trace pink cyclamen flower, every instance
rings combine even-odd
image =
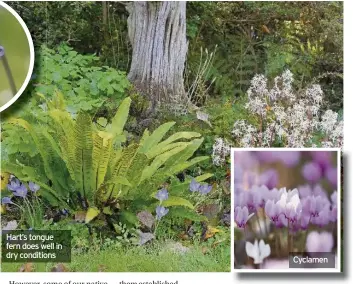
[[[267,200],[266,204],[265,205],[265,212],[269,219],[274,223],[277,228],[280,228],[284,226],[286,222],[284,214],[283,209],[279,203],[280,202],[276,202],[276,203],[272,200]]]
[[[279,160],[285,165],[289,167],[293,167],[297,165],[299,162],[301,158],[301,152],[299,151],[281,151],[278,156]]]
[[[330,151],[315,151],[311,152],[311,154],[312,157],[314,162],[316,162],[323,170],[327,168],[331,163],[332,157],[332,152]]]
[[[328,167],[325,171],[325,176],[328,181],[329,181],[332,186],[337,187],[337,176],[338,178],[337,168],[335,167]]]
[[[302,176],[309,182],[314,183],[318,182],[322,175],[322,172],[320,167],[317,163],[311,162],[309,162],[305,164],[302,169]]]
[[[255,152],[254,152],[259,161],[265,163],[269,163],[276,162],[278,160],[279,156],[277,151],[257,151]]]
[[[306,250],[310,255],[310,253],[325,252],[331,252],[333,248],[334,244],[334,240],[332,234],[328,232],[322,232],[320,233],[316,231],[313,231],[308,234],[306,241]]]
[[[236,223],[238,228],[245,228],[245,226],[247,222],[254,214],[255,213],[249,214],[249,211],[247,207],[243,207],[237,206],[235,209],[234,213],[235,219],[235,223]]]
[[[277,186],[279,178],[278,172],[274,169],[269,169],[267,170],[266,170],[260,175],[259,182],[260,185],[264,185],[268,187],[269,188],[273,188]]]
[[[251,212],[256,212],[259,207],[260,207],[261,203],[261,196],[259,191],[255,190],[243,190],[238,196],[236,199],[236,206],[242,206],[240,207],[246,206],[250,213]]]

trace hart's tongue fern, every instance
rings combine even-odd
[[[17,92],[15,84],[10,67],[7,60],[4,47],[0,45],[0,60],[4,66],[5,72],[7,76],[11,90],[14,96]]]

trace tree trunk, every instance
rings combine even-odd
[[[185,103],[187,99],[186,93],[184,87],[183,75],[187,51],[186,28],[186,2],[155,2],[139,1],[130,3],[125,7],[129,13],[128,22],[128,32],[130,41],[133,49],[131,67],[128,76],[129,79],[139,91],[148,96],[154,101],[171,103],[175,102],[180,103]]]

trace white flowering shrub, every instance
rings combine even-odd
[[[267,78],[263,75],[257,75],[252,79],[251,84],[247,92],[248,101],[245,107],[256,120],[258,125],[254,125],[244,120],[239,120],[235,121],[232,134],[237,144],[242,147],[272,147],[276,146],[291,147],[343,147],[343,121],[339,121],[338,114],[328,109],[324,114],[320,116],[320,112],[323,100],[323,94],[320,85],[313,85],[301,92],[295,91],[292,86],[293,80],[293,75],[288,69],[282,74],[274,79],[273,87],[269,88]],[[324,137],[321,142],[313,142],[314,134],[321,133]]]
[[[219,166],[220,166],[226,163],[226,159],[230,156],[231,145],[226,139],[220,138],[216,138],[216,139],[213,145],[212,160],[214,165]]]

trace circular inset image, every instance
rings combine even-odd
[[[1,112],[13,104],[24,91],[31,77],[34,63],[34,48],[32,38],[29,31],[21,17],[10,7],[6,4],[0,1],[0,112]]]

